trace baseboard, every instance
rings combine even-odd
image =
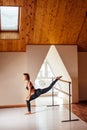
[[[0,106],[0,109],[9,108],[17,108],[22,107],[26,107],[26,104],[17,104],[15,105],[4,105]],[[32,107],[36,107],[36,105],[32,104],[31,105]]]
[[[1,104],[0,109],[5,108],[15,108],[22,107],[26,107],[26,104],[17,104],[15,105],[2,105]]]

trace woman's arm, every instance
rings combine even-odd
[[[26,98],[28,101],[30,99],[31,93],[31,87],[30,82],[27,84],[28,88],[28,94]]]

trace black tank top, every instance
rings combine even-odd
[[[33,85],[31,88],[31,89],[35,89]],[[26,86],[26,89],[29,90],[28,86]]]
[[[32,89],[30,90],[35,89],[32,83],[30,81],[31,88]],[[29,90],[28,86],[26,86],[26,89]]]

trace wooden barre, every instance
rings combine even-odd
[[[73,96],[72,95],[62,90],[55,87],[54,86],[55,89],[69,96]]]
[[[59,81],[69,83],[71,84],[71,82],[66,80],[60,79],[59,80]]]
[[[71,81],[63,80],[64,79],[59,79],[59,81],[69,83],[71,84]],[[40,79],[55,79],[57,77],[46,77],[48,78],[43,77],[43,78]]]

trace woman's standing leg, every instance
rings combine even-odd
[[[31,113],[31,105],[29,100],[26,100],[27,108],[28,108],[28,112]]]
[[[31,101],[35,99],[40,96],[41,92],[40,93],[41,89],[37,89],[33,95],[32,94],[29,100],[26,100],[27,108],[28,108],[28,112],[31,113],[31,105],[30,101]]]

